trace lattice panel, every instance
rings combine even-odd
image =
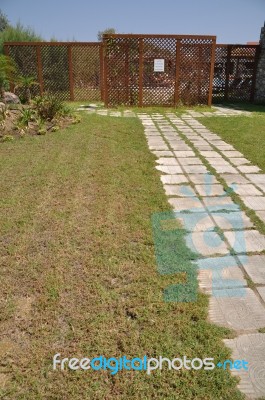
[[[209,39],[188,39],[181,39],[180,50],[179,79],[179,89],[178,98],[180,102],[187,105],[204,104],[208,103],[210,81],[212,48],[213,42]]]
[[[143,105],[173,105],[174,102],[176,71],[176,40],[173,38],[144,38],[143,57],[143,61],[144,65],[143,70]],[[156,59],[164,60],[164,71],[155,71],[154,64]]]
[[[174,105],[180,101],[185,104],[208,104],[210,97],[209,91],[210,89],[212,54],[215,37],[191,37],[173,35],[169,36],[141,35],[106,35],[104,39],[105,55],[105,78],[106,101],[107,105],[125,104],[130,105]],[[164,67],[156,68],[157,62]]]
[[[106,94],[108,105],[116,105],[120,104],[129,105],[138,105],[139,89],[138,85],[139,79],[139,44],[138,39],[116,38],[115,39],[109,38],[105,40],[105,66],[107,75],[106,84]]]
[[[87,46],[89,45],[76,45],[72,47],[72,53],[73,75],[73,86],[74,96],[75,100],[83,100],[100,101],[101,97],[101,85],[100,62],[100,49],[99,45]]]
[[[216,47],[215,68],[213,86],[213,100],[216,102],[223,100],[228,101],[250,101],[252,97],[253,86],[256,67],[256,53],[258,50],[259,46],[235,45],[221,45]]]
[[[48,92],[55,95],[59,97],[63,100],[69,100],[70,98],[69,68],[68,57],[68,50],[66,45],[52,45],[52,46],[43,44],[41,48],[42,71],[44,84],[44,91]]]
[[[8,48],[9,52],[9,56],[14,60],[17,66],[19,74],[24,77],[33,77],[37,83],[38,79],[37,60],[36,47],[28,45],[26,46],[9,46]],[[40,93],[40,89],[38,85],[36,85],[31,87],[31,92],[33,96]],[[22,98],[24,94],[23,89],[19,88],[15,88],[15,93]]]

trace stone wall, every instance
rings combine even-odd
[[[265,24],[264,22],[264,26],[261,30],[260,42],[261,48],[257,70],[256,80],[255,95],[255,102],[261,103],[265,103]]]

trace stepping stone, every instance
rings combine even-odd
[[[234,230],[236,231],[229,231],[224,232],[224,235],[233,250],[237,253],[241,253],[260,252],[265,250],[265,237],[256,230],[250,230],[240,231]]]
[[[265,223],[265,211],[256,211],[257,216]]]
[[[214,295],[210,299],[209,315],[211,321],[220,326],[230,328],[240,332],[245,331],[256,330],[265,326],[265,309],[254,292],[248,288],[234,288],[230,289],[224,289],[216,290]]]
[[[190,147],[188,145],[178,144],[171,144],[170,142],[170,146],[173,150],[181,152],[182,151],[186,152],[189,151],[190,151]]]
[[[213,219],[219,228],[223,230],[236,230],[249,228],[253,228],[253,224],[247,215],[242,211],[238,212],[228,212],[230,213],[225,212],[213,213],[211,214]]]
[[[233,167],[229,165],[215,165],[213,166],[215,170],[219,173],[227,173],[231,174],[232,172],[232,174],[237,172],[237,170]]]
[[[177,220],[182,227],[184,229],[191,232],[198,232],[213,231],[217,228],[216,227],[207,212],[195,212],[187,213],[179,212],[175,212],[175,216]]]
[[[255,284],[265,284],[265,255],[249,255],[245,256],[238,256],[238,258],[240,262],[249,276]]]
[[[155,168],[160,171],[166,174],[174,175],[175,174],[182,174],[183,172],[181,167],[179,166],[156,166]]]
[[[256,166],[251,165],[247,166],[248,165],[242,165],[244,166],[239,166],[237,167],[240,172],[245,173],[255,173],[260,171],[260,169]]]
[[[207,168],[203,165],[183,165],[183,168],[186,173],[202,174],[206,174],[207,172]]]
[[[167,166],[179,166],[179,164],[176,159],[177,158],[171,157],[164,157],[163,159],[163,157],[156,160],[156,163]]]
[[[251,162],[245,158],[230,158],[229,161],[236,166],[245,165],[243,164],[248,164]]]
[[[196,185],[195,187],[200,196],[204,197],[207,196],[221,196],[226,194],[224,191],[223,186],[218,184],[213,184],[215,185]]]
[[[258,287],[257,289],[264,302],[265,302],[265,287]]]
[[[246,175],[249,180],[254,183],[257,184],[262,183],[260,184],[265,184],[265,174],[248,174]]]
[[[232,360],[243,360],[248,361],[247,370],[243,369],[237,370],[234,369],[230,372],[239,379],[238,388],[246,397],[246,399],[259,399],[264,398],[265,394],[265,334],[259,333],[241,335],[233,339],[225,339],[224,344],[232,350]]]
[[[207,184],[205,185],[217,184],[218,182],[214,175],[208,173],[206,174],[188,174],[188,176],[190,180],[193,184]]]
[[[173,207],[174,211],[178,211],[185,212],[185,211],[192,212],[203,212],[207,213],[202,203],[197,197],[192,197],[194,198],[169,198],[168,201]]]
[[[229,165],[228,161],[227,163],[223,158],[213,158],[205,157],[209,163],[213,166],[218,165]]]
[[[240,207],[236,204],[234,203],[230,197],[216,197],[212,196],[214,197],[205,197],[203,198],[203,202],[208,210],[211,212],[216,212],[225,211],[229,212],[234,211],[239,211]]]
[[[169,150],[168,146],[166,145],[150,145],[148,146],[150,150]]]
[[[214,141],[213,145],[214,143],[214,146],[218,148],[218,150],[222,151],[224,150],[228,150],[235,151],[234,147],[232,145],[226,144],[216,144]]]
[[[249,182],[246,178],[241,175],[237,173],[238,174],[232,174],[222,175],[221,173],[221,177],[225,180],[228,185],[237,184],[248,184]]]
[[[247,194],[251,196],[259,196],[263,195],[262,192],[257,189],[254,185],[250,184],[241,184],[239,185],[235,185],[235,188],[234,186],[233,191],[241,196],[245,196]]]
[[[173,156],[174,156],[173,152],[171,151],[153,151],[153,152],[157,157],[170,156],[168,157]]]
[[[233,151],[226,150],[221,152],[229,159],[233,157],[235,158],[237,157],[241,158],[245,156],[244,155],[238,151],[235,150]]]
[[[254,210],[255,211],[265,211],[265,197],[263,196],[241,196],[241,198],[245,205],[249,208]]]
[[[188,180],[186,176],[181,174],[177,175],[165,175],[160,177],[161,180],[163,184],[173,184],[188,183]]]
[[[214,151],[201,151],[201,153],[204,157],[217,158],[222,158],[222,156],[218,153]]]
[[[196,148],[200,151],[211,151],[212,149],[213,148],[209,145],[196,145]]]
[[[189,157],[191,158],[177,158],[178,161],[180,165],[203,165],[202,161],[198,158],[194,157]]]
[[[213,289],[218,289],[233,288],[247,286],[247,283],[240,268],[238,266],[237,262],[235,258],[231,256],[224,256],[220,257],[201,259],[196,261],[196,263],[199,268],[199,276],[198,274],[199,284],[200,288],[204,289],[208,293],[214,292]]]
[[[186,157],[195,157],[195,153],[193,151],[189,150],[190,151],[174,151],[174,155],[175,154],[177,158]]]
[[[216,232],[208,230],[204,232],[198,232],[194,231],[191,233],[186,235],[185,240],[187,245],[193,252],[198,254],[204,257],[219,255],[226,255],[230,253],[226,244],[220,237]]]
[[[194,190],[191,186],[187,185],[171,185],[165,184],[164,187],[166,194],[166,195],[170,196],[189,197],[197,197],[197,196]]]

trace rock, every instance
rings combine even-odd
[[[13,103],[14,104],[19,104],[20,102],[20,100],[18,96],[11,92],[5,92],[4,95],[4,99],[7,104]]]

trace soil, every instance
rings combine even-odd
[[[31,108],[30,106],[20,105],[8,105],[4,118],[2,116],[0,112],[0,141],[12,140],[12,139],[24,137],[26,135],[41,135],[61,129],[66,127],[74,123],[78,122],[75,116],[63,116],[57,117],[50,121],[44,121],[41,127],[38,124],[34,119],[26,125],[22,125],[19,121],[20,118],[24,109]]]

